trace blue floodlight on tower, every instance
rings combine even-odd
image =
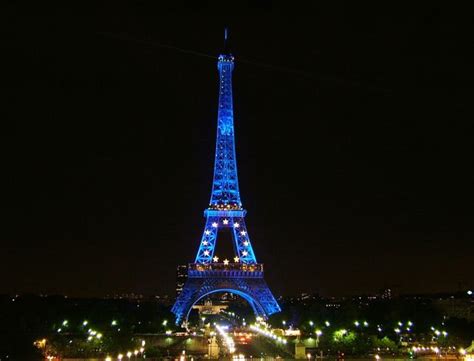
[[[176,323],[186,321],[192,306],[206,295],[221,291],[232,292],[241,296],[249,302],[257,315],[265,318],[269,315],[280,311],[280,307],[270,291],[263,278],[263,264],[258,264],[251,243],[244,220],[246,212],[242,207],[238,182],[234,132],[233,104],[232,95],[232,74],[234,67],[234,58],[228,50],[227,31],[226,28],[224,52],[218,57],[219,89],[218,118],[216,148],[213,183],[209,207],[204,212],[206,222],[195,262],[188,265],[188,279],[174,305],[172,311],[176,316]],[[218,263],[218,259],[215,255],[215,248],[219,230],[229,228],[233,237],[235,255],[234,263]]]

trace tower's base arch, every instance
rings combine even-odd
[[[205,297],[214,293],[223,292],[227,292],[235,294],[246,300],[250,305],[256,315],[265,319],[272,314],[281,310],[263,278],[263,271],[258,269],[251,271],[235,271],[219,270],[193,271],[191,268],[188,274],[188,278],[182,292],[178,297],[172,309],[176,317],[176,324],[186,323],[192,308],[195,304]]]

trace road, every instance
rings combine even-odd
[[[270,357],[274,358],[278,357],[283,358],[293,358],[293,343],[285,344],[278,344],[272,339],[255,333],[248,328],[237,328],[231,329],[230,327],[225,329],[226,337],[218,333],[218,338],[220,342],[221,352],[225,353],[227,357],[243,355],[247,358],[253,358]],[[228,337],[232,338],[235,349],[233,353],[230,352],[228,345]]]

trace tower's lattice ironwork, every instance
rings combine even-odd
[[[219,89],[218,119],[214,175],[210,202],[209,206],[204,212],[206,223],[195,261],[188,266],[188,278],[172,309],[178,324],[186,320],[193,305],[207,295],[218,292],[231,292],[239,295],[248,301],[257,315],[265,318],[276,312],[280,312],[280,308],[264,280],[263,275],[263,265],[258,263],[255,256],[244,220],[247,211],[242,206],[239,190],[234,135],[234,128],[232,90],[232,75],[234,67],[234,57],[226,51],[218,57]],[[225,228],[230,229],[234,245],[235,257],[232,262],[225,260],[221,263],[215,254],[215,249],[219,231]]]

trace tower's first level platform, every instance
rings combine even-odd
[[[263,278],[263,264],[225,263],[211,263],[207,264],[191,263],[188,266],[188,278],[218,278],[222,277],[251,278]]]

